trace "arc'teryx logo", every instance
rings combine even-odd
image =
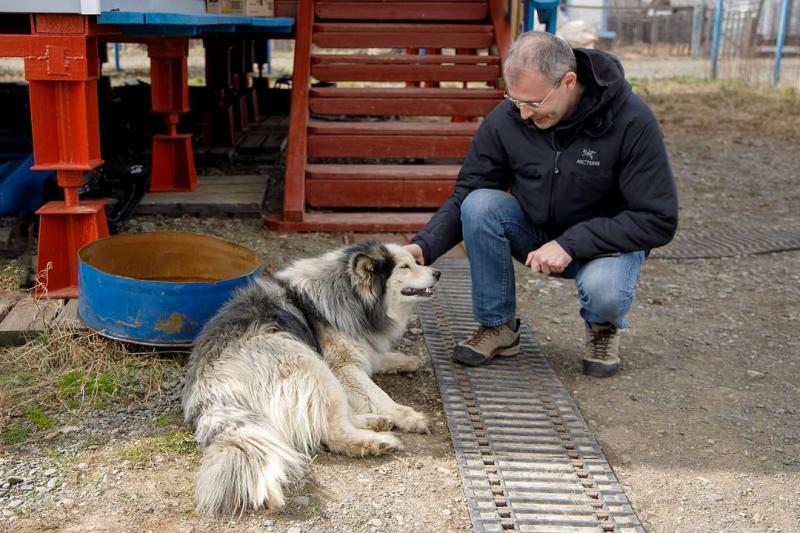
[[[578,165],[591,166],[600,166],[600,161],[596,161],[595,158],[597,154],[597,151],[583,148],[585,149],[582,149],[581,158],[577,159],[576,162]]]

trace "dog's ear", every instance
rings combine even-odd
[[[378,260],[365,253],[358,253],[353,259],[352,266],[355,274],[360,277],[367,278],[371,276],[376,269]]]

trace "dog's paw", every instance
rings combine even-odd
[[[403,450],[403,444],[398,438],[390,433],[375,433],[373,437],[362,442],[361,456],[376,456]]]
[[[405,432],[422,433],[430,433],[428,420],[426,416],[407,406],[400,406],[392,418],[395,427]]]
[[[380,367],[378,368],[378,372],[386,374],[407,373],[416,372],[424,365],[423,361],[420,357],[407,355],[397,352],[391,352],[385,355]]]
[[[355,426],[364,429],[369,429],[378,432],[385,432],[393,430],[394,425],[389,417],[373,414],[359,414],[353,416],[353,421]]]

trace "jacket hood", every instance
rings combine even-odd
[[[586,89],[574,114],[554,127],[557,130],[571,130],[582,127],[589,135],[600,136],[611,127],[614,116],[632,92],[630,84],[625,80],[624,72],[621,62],[614,56],[601,50],[577,48],[574,52],[576,57],[578,80]],[[522,120],[514,105],[509,104],[509,110],[517,119]]]

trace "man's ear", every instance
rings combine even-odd
[[[566,88],[571,90],[573,88],[577,85],[577,73],[570,71],[565,74],[563,81]]]

